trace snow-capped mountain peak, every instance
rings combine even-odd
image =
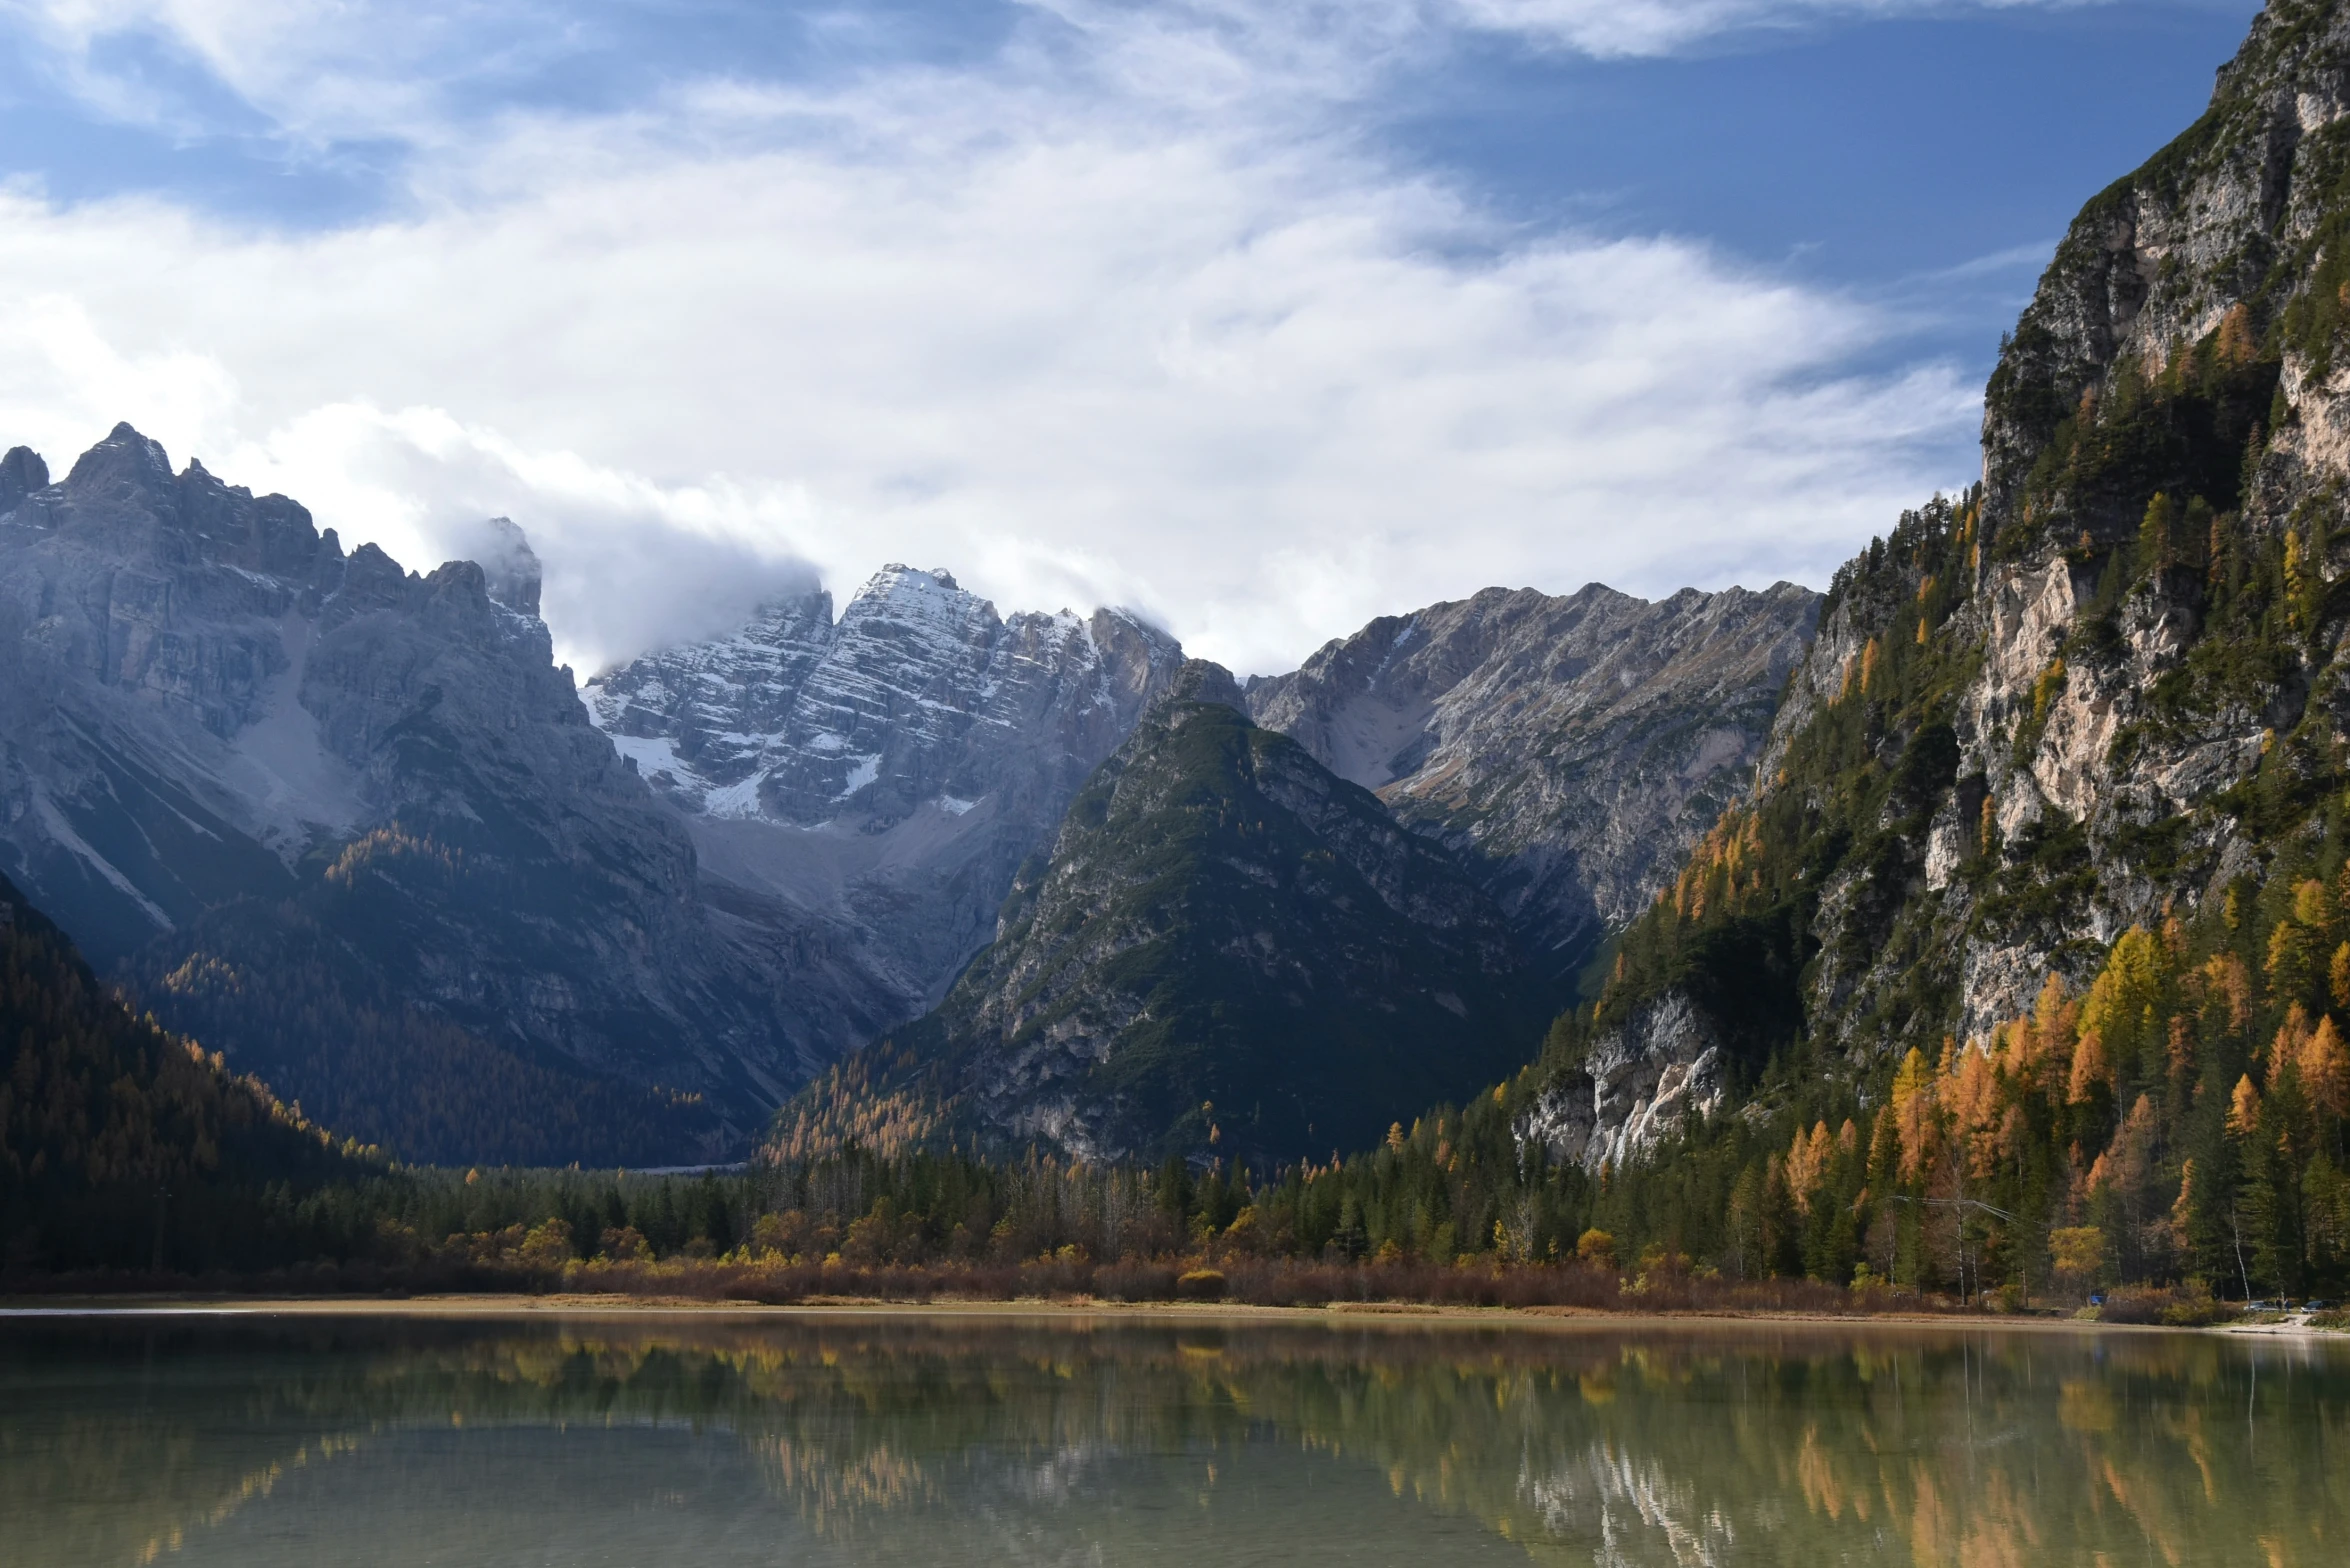
[[[730,635],[653,652],[596,678],[582,692],[594,722],[689,825],[707,874],[838,923],[845,945],[882,969],[907,1014],[931,1002],[985,937],[1017,864],[1042,844],[1084,776],[1122,742],[1182,661],[1174,639],[1121,611],[1000,614],[946,571],[890,564],[875,573],[838,614],[822,590],[771,602]]]

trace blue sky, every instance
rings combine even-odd
[[[0,434],[64,460],[123,416],[231,478],[297,495],[350,539],[377,537],[411,563],[461,546],[471,518],[507,511],[542,543],[558,640],[583,665],[723,624],[758,594],[812,569],[841,592],[888,559],[947,566],[1008,608],[1127,602],[1242,670],[1281,668],[1366,618],[1498,582],[1565,591],[1596,577],[1636,591],[1824,577],[1900,507],[1972,477],[1975,399],[1997,344],[2072,211],[2194,119],[2254,11],[2243,3],[1930,6],[1895,0],[1433,0],[794,4],[295,4],[280,0],[0,0]]]

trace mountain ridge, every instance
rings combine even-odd
[[[1094,1161],[1216,1154],[1263,1163],[1374,1136],[1417,1094],[1465,1090],[1513,1061],[1533,1015],[1517,995],[1520,961],[1504,919],[1445,853],[1395,823],[1373,795],[1328,773],[1298,744],[1247,719],[1239,686],[1220,668],[1194,660],[1073,801],[1049,852],[1025,867],[999,918],[996,940],[974,960],[934,1014],[890,1036],[813,1087],[784,1113],[776,1145],[793,1151],[847,1143],[880,1124],[915,1141],[970,1135],[1002,1148],[1035,1143]]]
[[[1821,596],[1784,581],[1767,590],[1680,591],[1654,603],[1594,583],[1566,597],[1497,588],[1373,623],[1322,647],[1296,673],[1249,681],[1248,702],[1257,721],[1292,735],[1334,772],[1377,793],[1401,819],[1466,856],[1554,984],[1568,984],[1607,933],[1635,915],[1747,779],[1784,685],[1812,635]]]
[[[543,1085],[635,1084],[655,1096],[640,1108],[680,1152],[716,1148],[805,1073],[771,1023],[752,932],[695,899],[693,849],[589,725],[536,611],[536,562],[515,530],[492,577],[470,561],[410,574],[371,544],[349,554],[295,502],[225,485],[194,462],[175,475],[162,448],[123,424],[53,484],[31,454],[7,460],[23,493],[0,521],[0,705],[1,842],[26,888],[165,1017],[201,1025],[213,1044],[368,1139],[458,1158],[422,1100],[454,1091],[387,1080],[394,1100],[367,1104],[337,1086],[335,1052],[293,1037],[243,1006],[302,928],[328,932],[318,1004],[353,1030],[349,1046],[453,1028],[466,1060],[528,1065]],[[590,1148],[527,1138],[497,1147],[572,1158]],[[520,1097],[505,1107],[524,1126],[540,1111]]]

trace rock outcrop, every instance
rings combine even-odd
[[[1403,820],[1461,851],[1519,930],[1530,955],[1552,982],[1568,982],[1604,938],[1643,909],[1697,839],[1747,786],[1787,677],[1808,646],[1820,597],[1786,582],[1764,591],[1682,592],[1653,604],[1595,584],[1566,597],[1498,589],[1386,619],[1322,648],[1295,674],[1251,682],[1247,699],[1258,722],[1292,736],[1334,773],[1376,792]]]
[[[1619,1168],[1679,1129],[1685,1116],[1712,1116],[1726,1104],[1726,1059],[1711,1019],[1682,992],[1668,992],[1644,1004],[1599,1039],[1571,1069],[1554,1073],[1511,1127],[1522,1151],[1538,1147],[1549,1163],[1577,1165],[1595,1174],[1610,1165]]]

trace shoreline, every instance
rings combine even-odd
[[[1748,1326],[1813,1329],[2029,1333],[2211,1334],[2239,1337],[2350,1341],[2350,1333],[2295,1324],[2225,1324],[2200,1327],[2112,1323],[2066,1317],[1914,1313],[1842,1314],[1764,1311],[1615,1311],[1570,1307],[1484,1307],[1392,1302],[1342,1302],[1319,1306],[1274,1306],[1213,1302],[1125,1302],[1045,1299],[912,1302],[847,1297],[787,1304],[615,1294],[498,1293],[408,1297],[247,1297],[183,1294],[0,1298],[0,1322],[49,1319],[218,1318],[270,1317],[513,1320],[580,1318],[704,1318],[716,1320],[899,1318],[1073,1321],[1103,1319],[1135,1324],[1167,1323],[1413,1327],[1499,1327],[1573,1333],[1686,1331]]]

